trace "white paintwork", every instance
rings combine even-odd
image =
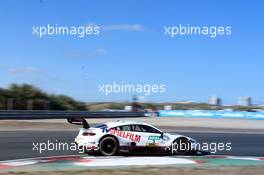
[[[233,156],[229,156],[226,158],[230,159],[241,160],[250,160],[259,161],[261,160],[257,157],[245,157]]]
[[[12,166],[19,166],[30,165],[38,163],[38,161],[36,160],[30,160],[18,161],[20,160],[17,161],[16,160],[12,161],[2,162],[1,165]]]
[[[94,159],[86,158],[87,161],[82,161],[74,163],[75,165],[82,166],[142,166],[161,165],[165,165],[184,164],[196,164],[196,162],[192,160],[183,158],[165,157],[110,157],[112,158],[106,157],[108,158],[104,158]]]

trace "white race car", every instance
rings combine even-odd
[[[80,122],[85,127],[80,129],[79,133],[75,139],[75,143],[77,144],[79,148],[84,148],[85,152],[89,154],[99,153],[105,156],[112,156],[118,153],[135,153],[168,154],[189,154],[197,151],[193,149],[192,145],[196,143],[196,141],[189,137],[181,135],[165,133],[155,127],[145,123],[133,121],[116,121],[98,125],[91,127],[88,124],[83,118]],[[69,122],[74,123],[74,120]]]

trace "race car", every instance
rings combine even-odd
[[[139,153],[162,154],[177,154],[182,155],[191,154],[197,151],[192,145],[196,143],[196,140],[186,136],[182,135],[165,133],[153,126],[145,123],[134,121],[115,121],[102,124],[91,127],[84,119],[80,121],[85,127],[80,129],[79,133],[75,139],[75,143],[77,144],[79,148],[84,148],[86,153],[91,154],[99,153],[100,155],[107,156],[111,156],[115,155],[119,153]]]

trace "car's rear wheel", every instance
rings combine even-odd
[[[102,155],[107,156],[111,156],[115,155],[118,151],[118,149],[119,145],[117,140],[113,137],[105,137],[100,141],[99,146],[99,150]]]
[[[173,154],[182,155],[186,155],[190,153],[191,153],[191,144],[187,138],[181,137],[183,138],[179,138],[174,141],[172,146],[173,150]]]

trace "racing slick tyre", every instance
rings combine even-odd
[[[192,152],[191,148],[191,144],[187,138],[181,137],[183,138],[179,138],[174,141],[172,147],[172,154],[177,155],[187,155],[191,153]]]
[[[114,137],[108,136],[106,137],[105,137],[100,141],[99,146],[99,150],[102,155],[107,156],[111,156],[115,155],[118,151],[119,146],[118,142]]]

